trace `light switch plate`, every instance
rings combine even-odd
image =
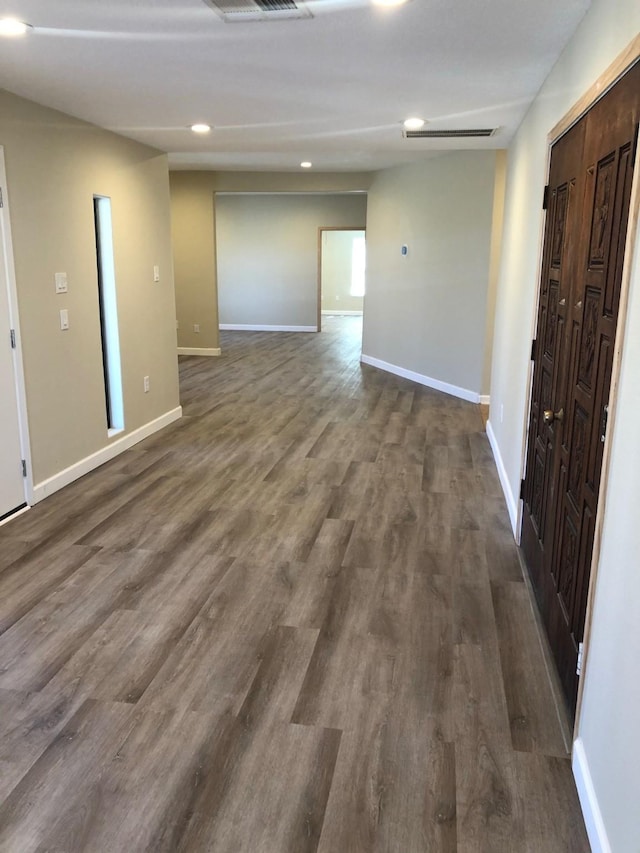
[[[68,285],[67,276],[66,272],[56,272],[55,275],[55,289],[58,294],[62,293],[66,293],[68,290]]]
[[[153,279],[155,283],[159,282],[160,280],[160,270],[158,265],[154,265],[153,270]]]
[[[68,309],[60,309],[60,330],[69,330],[69,324]]]

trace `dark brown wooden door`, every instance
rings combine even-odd
[[[543,253],[525,484],[522,546],[569,707],[575,712],[578,681],[576,670],[579,644],[583,637],[607,413],[634,159],[640,115],[640,63],[636,65],[552,148],[548,197],[549,201]]]

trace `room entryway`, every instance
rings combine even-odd
[[[523,491],[524,505],[522,545],[569,708],[575,713],[578,685],[577,662],[584,631],[611,380],[632,179],[640,115],[640,63],[636,65],[552,147],[548,195],[549,204],[543,252],[526,475]]]
[[[366,245],[365,230],[351,227],[320,227],[319,232],[318,265],[318,331],[321,331],[323,319],[332,316],[362,316],[364,304],[366,259]]]
[[[0,520],[25,506],[25,472],[21,442],[21,434],[18,392],[18,366],[16,358],[18,328],[15,302],[10,289],[13,264],[8,216],[6,204],[6,184],[4,178],[4,159],[0,147]]]

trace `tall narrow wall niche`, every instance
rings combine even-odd
[[[111,206],[110,197],[94,196],[94,212],[97,260],[97,272],[105,398],[105,408],[108,433],[113,434],[124,429],[124,416],[116,289]]]

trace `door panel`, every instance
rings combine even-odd
[[[575,673],[579,643],[583,637],[602,463],[603,435],[608,405],[638,122],[640,118],[640,64],[635,65],[552,149],[550,172],[550,204],[545,239],[538,320],[538,341],[542,343],[535,360],[526,476],[524,488],[523,549],[569,707],[574,712],[578,681]]]
[[[4,209],[0,209],[0,519],[25,503],[24,484],[21,468],[21,453],[17,398],[15,382],[13,353],[10,340],[10,317],[4,234],[7,226]]]
[[[554,147],[550,173],[548,218],[545,237],[538,316],[538,357],[535,364],[529,430],[527,469],[524,497],[526,510],[523,521],[523,549],[536,589],[544,591],[545,554],[554,538],[555,520],[549,512],[553,507],[559,473],[556,443],[563,438],[562,424],[556,421],[550,424],[544,423],[544,411],[558,411],[557,404],[566,391],[567,363],[572,347],[567,335],[567,307],[570,302],[571,266],[575,264],[578,212],[583,186],[579,168],[584,148],[584,126],[576,125]]]

